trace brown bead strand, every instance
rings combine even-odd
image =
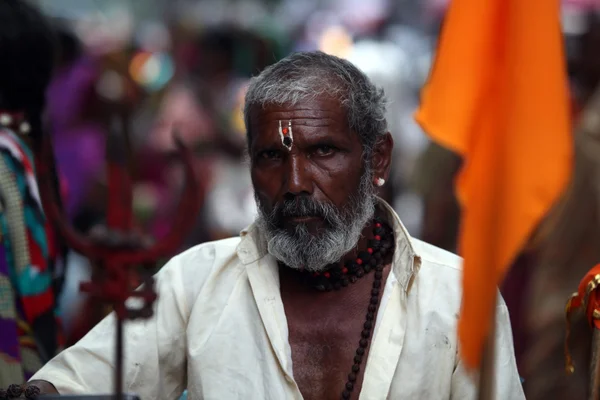
[[[37,386],[31,385],[25,389],[25,395],[26,399],[35,399],[40,395],[41,391]]]
[[[341,398],[345,400],[350,398],[354,388],[360,369],[364,357],[368,348],[374,327],[375,327],[375,320],[379,304],[383,273],[383,265],[378,265],[375,269],[375,274],[368,310],[361,334],[361,338],[359,341],[359,345],[355,353],[354,362],[350,372],[344,389],[342,393]]]
[[[305,271],[304,276],[308,285],[319,291],[326,291],[339,290],[346,287],[350,284],[354,284],[357,280],[365,276],[376,268],[394,247],[393,234],[393,230],[377,217],[373,222],[373,239],[368,241],[367,250],[358,252],[358,257],[354,260],[349,261],[342,265],[338,264],[332,264],[324,272],[313,272]]]
[[[21,395],[26,399],[30,400],[35,399],[40,395],[41,391],[37,386],[31,385],[24,389],[21,385],[16,384],[12,384],[5,390],[0,388],[0,400],[11,399],[22,399]]]
[[[12,398],[19,398],[23,392],[23,390],[21,386],[16,384],[13,384],[8,387],[6,392],[7,396],[7,398],[11,399]]]

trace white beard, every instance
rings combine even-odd
[[[318,235],[312,235],[304,224],[298,224],[292,233],[277,227],[272,222],[273,212],[267,215],[256,196],[259,213],[256,222],[267,241],[268,252],[281,262],[293,269],[313,271],[324,271],[328,265],[339,262],[343,256],[349,252],[357,245],[366,224],[373,218],[375,211],[375,194],[370,171],[365,171],[361,179],[358,194],[354,196],[343,210],[339,210],[330,204],[318,204],[319,213],[324,217],[330,226]],[[306,207],[299,206],[300,212],[311,214]]]

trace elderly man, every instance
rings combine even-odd
[[[245,111],[252,180],[259,212],[256,222],[237,237],[197,246],[172,259],[157,275],[159,298],[153,319],[129,324],[126,329],[125,388],[147,400],[176,399],[186,387],[191,399],[417,399],[471,399],[476,392],[476,380],[461,364],[457,347],[456,324],[461,301],[460,258],[410,237],[390,206],[375,196],[376,187],[383,185],[389,173],[393,143],[386,129],[384,94],[349,62],[317,52],[294,54],[272,66],[254,79],[247,93]],[[92,330],[84,339],[52,360],[33,378],[47,391],[65,393],[100,393],[110,391],[114,367],[113,352],[114,318],[109,317]],[[496,365],[496,399],[523,399],[513,352],[511,330],[506,307],[500,300],[497,310]]]

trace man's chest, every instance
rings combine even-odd
[[[297,313],[271,291],[252,290],[247,284],[237,285],[220,308],[206,299],[196,302],[186,330],[187,344],[187,383],[191,399],[227,398],[232,399],[282,399],[339,398],[353,365],[356,350],[360,341],[368,299],[348,302],[336,318],[324,319],[320,310],[299,308]],[[381,320],[370,344],[371,348],[363,357],[360,372],[367,371],[366,376],[358,378],[362,385],[354,388],[351,398],[358,399],[359,393],[369,398],[430,398],[422,390],[442,393],[447,387],[455,350],[440,347],[432,334],[440,332],[440,327],[432,326],[411,309],[406,313],[397,311],[401,302],[390,300],[380,316]],[[165,347],[164,357],[170,357],[170,349]],[[449,367],[448,375],[440,370],[442,366]]]
[[[289,343],[291,350],[294,377],[305,399],[339,399],[349,382],[353,385],[354,393],[359,393],[362,379],[361,371],[353,372],[353,367],[357,364],[355,359],[361,336],[362,324],[360,320],[345,319],[335,322],[329,321],[316,325],[309,325],[291,320],[289,324]],[[365,359],[363,365],[366,364],[367,351],[360,351]],[[349,379],[349,374],[353,374],[353,378]]]
[[[369,344],[375,323],[374,319],[375,313],[371,313],[371,321],[367,323],[367,315],[372,308],[369,283],[365,281],[363,285],[358,284],[354,295],[338,293],[287,294],[282,291],[282,296],[288,328],[288,341],[290,346],[294,377],[305,399],[339,399],[345,389],[354,395],[350,398],[358,398],[362,384],[364,368],[369,350]]]

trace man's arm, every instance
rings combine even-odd
[[[515,400],[526,399],[518,372],[515,359],[513,342],[508,310],[501,296],[498,296],[498,305],[496,309],[495,365],[494,370],[495,395],[494,398],[501,400],[506,399]],[[471,374],[465,370],[461,360],[455,369],[452,379],[452,389],[451,398],[463,400],[466,399],[475,399],[477,394],[477,377],[475,373]]]
[[[156,276],[158,299],[155,305],[153,317],[147,320],[126,321],[124,328],[124,391],[137,393],[146,400],[167,400],[183,392],[186,378],[185,359],[186,328],[188,316],[179,258],[175,256]],[[35,381],[45,381],[44,388],[48,393],[71,394],[110,394],[114,389],[113,380],[115,369],[115,318],[114,313],[103,320],[78,343],[59,354],[32,377],[31,384]]]

